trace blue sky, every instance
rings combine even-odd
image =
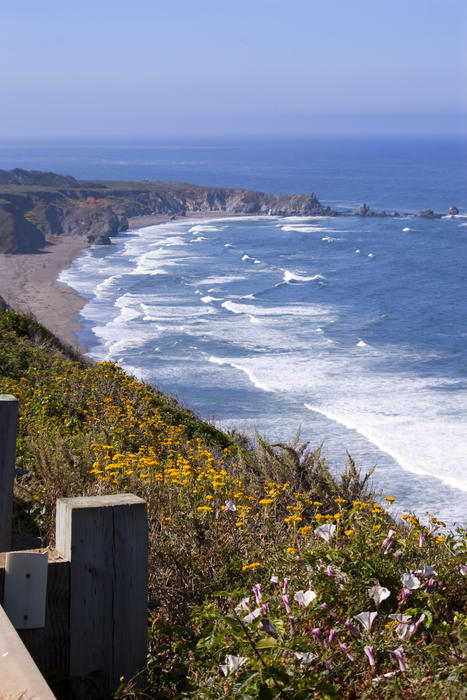
[[[3,104],[0,113],[0,138],[53,136],[141,136],[159,134],[251,134],[401,132],[415,133],[467,131],[467,0],[234,0],[126,0],[15,0],[0,6],[0,86]]]

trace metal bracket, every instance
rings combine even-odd
[[[13,625],[17,629],[31,629],[45,627],[45,621],[48,565],[48,552],[7,552],[5,564],[4,598],[3,607]]]

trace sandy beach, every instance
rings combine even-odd
[[[47,327],[66,343],[81,350],[85,350],[78,345],[75,333],[80,328],[77,315],[86,302],[73,290],[57,281],[58,274],[68,266],[87,244],[86,239],[82,236],[51,237],[47,246],[36,254],[0,254],[0,294],[11,307],[19,311],[32,314],[37,320]]]
[[[15,310],[31,314],[41,323],[48,328],[65,343],[85,353],[86,349],[78,344],[76,334],[80,327],[78,314],[87,301],[70,287],[60,283],[57,279],[61,271],[70,266],[72,262],[88,244],[85,236],[78,236],[57,236],[49,237],[47,244],[40,252],[32,254],[0,254],[0,296]],[[190,213],[188,217],[169,217],[165,215],[152,215],[129,218],[129,230],[166,222],[176,218],[184,220],[214,218],[229,216],[222,212],[208,212],[206,213]]]

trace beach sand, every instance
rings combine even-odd
[[[0,254],[0,296],[14,309],[32,315],[67,344],[84,351],[85,349],[78,345],[75,333],[80,327],[77,314],[87,302],[72,289],[58,282],[57,278],[60,272],[71,264],[72,260],[88,245],[85,236],[57,236],[51,237],[47,246],[38,253],[30,254]]]
[[[71,288],[61,283],[57,279],[61,271],[67,268],[78,255],[88,244],[85,236],[50,236],[46,247],[36,254],[0,254],[0,294],[10,307],[21,312],[31,314],[64,342],[82,352],[86,352],[86,348],[78,344],[76,333],[80,328],[78,314],[87,301]],[[164,215],[137,216],[129,219],[129,230],[166,222],[175,218]],[[221,212],[191,213],[186,217],[176,217],[181,220],[188,221],[194,219],[219,218],[227,215]]]

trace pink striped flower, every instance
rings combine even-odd
[[[399,664],[400,671],[405,672],[407,669],[404,659],[404,650],[402,646],[401,646],[394,650],[393,652],[396,657]]]
[[[374,652],[374,648],[371,646],[364,646],[364,651],[368,658],[369,662],[371,666],[375,665]]]
[[[258,605],[260,605],[262,600],[261,585],[262,584],[258,583],[252,588],[255,598],[257,606]]]

